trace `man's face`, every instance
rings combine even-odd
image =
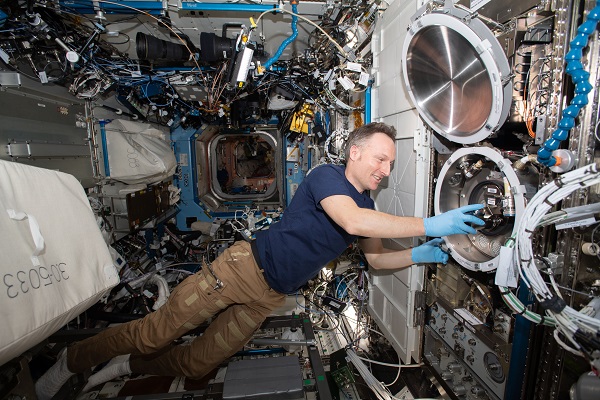
[[[375,190],[383,178],[389,176],[392,165],[395,158],[395,148],[394,141],[389,137],[382,133],[376,133],[365,141],[363,145],[359,146],[353,146],[350,151],[350,159],[347,165],[347,176],[349,180],[357,189],[360,193],[366,190]]]

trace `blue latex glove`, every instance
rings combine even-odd
[[[449,256],[440,246],[445,240],[438,238],[432,240],[412,249],[411,258],[414,263],[441,263],[446,264],[448,260]]]
[[[476,229],[466,223],[469,223],[479,225],[485,225],[484,221],[468,213],[471,213],[484,207],[482,204],[471,204],[441,214],[433,217],[425,218],[424,221],[425,232],[426,236],[436,237],[447,236],[455,234],[476,234]]]

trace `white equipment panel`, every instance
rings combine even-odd
[[[400,216],[423,216],[427,209],[427,202],[429,167],[429,150],[428,135],[410,102],[402,77],[399,59],[410,18],[417,9],[417,1],[394,1],[389,7],[379,21],[374,34],[373,43],[375,84],[373,88],[373,121],[380,121],[393,125],[398,131],[396,145],[396,161],[387,182],[381,185],[380,189],[372,194],[378,210]],[[421,327],[414,323],[415,293],[423,288],[423,267],[414,266],[394,273],[374,272],[370,286],[369,311],[397,352],[401,360],[409,364],[412,359],[419,360],[421,356]],[[417,244],[411,239],[389,241],[386,246],[397,248],[405,248]]]

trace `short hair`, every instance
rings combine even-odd
[[[376,133],[383,133],[395,141],[396,133],[396,129],[392,126],[384,123],[374,122],[362,126],[349,133],[345,146],[344,152],[346,163],[350,157],[350,149],[354,144],[358,147],[362,146],[367,139]]]

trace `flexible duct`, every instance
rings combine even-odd
[[[160,275],[154,274],[144,283],[147,284],[151,283],[156,285],[158,289],[158,297],[155,302],[152,308],[156,311],[163,305],[165,304],[170,294],[168,284],[166,280]]]
[[[295,40],[298,34],[297,25],[297,19],[298,21],[297,15],[292,15],[292,35],[283,41],[274,56],[265,62],[264,67],[268,68],[279,59],[285,49],[289,44]],[[297,14],[298,13],[297,8],[297,1],[292,0],[291,5],[292,3],[292,13]]]

